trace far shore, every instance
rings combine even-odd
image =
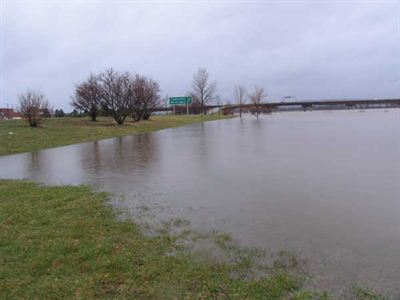
[[[127,120],[124,125],[118,125],[113,121],[111,117],[100,117],[96,123],[85,117],[74,117],[52,118],[43,123],[40,127],[36,128],[29,127],[23,120],[0,120],[0,155],[4,155],[35,151],[43,149],[102,139],[150,132],[162,129],[176,127],[194,123],[230,118],[230,116],[214,114],[201,117],[198,115],[176,115],[154,116],[148,121],[135,122],[132,120]]]

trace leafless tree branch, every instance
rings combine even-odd
[[[265,93],[263,88],[255,86],[254,90],[249,96],[250,99],[255,108],[255,111],[252,113],[256,115],[257,119],[258,118],[260,111],[260,105],[265,97],[268,95]]]
[[[159,84],[155,81],[153,79],[144,77],[145,76],[136,75],[135,77],[131,78],[129,86],[131,93],[131,106],[132,116],[135,121],[139,121],[141,119],[148,120],[155,108],[161,105]]]
[[[100,102],[101,105],[104,110],[111,115],[118,124],[123,124],[127,116],[130,115],[131,109],[131,97],[132,97],[130,88],[130,78],[129,73],[120,73],[110,68],[105,71],[98,76],[98,83]]]
[[[204,105],[209,102],[215,99],[216,89],[216,82],[209,83],[209,74],[206,68],[198,68],[198,71],[194,74],[193,78],[192,89],[193,89],[192,93],[195,98],[198,99],[201,109],[201,115],[203,115],[204,109]]]
[[[96,121],[97,116],[100,104],[100,94],[98,81],[98,77],[91,74],[87,80],[75,86],[75,94],[72,100],[71,105],[75,108],[83,111],[87,113],[91,116],[92,121]]]
[[[240,119],[242,116],[242,105],[245,103],[246,89],[245,87],[241,85],[236,85],[234,91],[234,98],[236,102],[240,105],[239,110],[240,108]]]
[[[46,97],[43,92],[37,91],[33,91],[29,90],[26,92],[18,96],[20,108],[19,109],[22,116],[29,124],[32,127],[36,127],[42,123],[46,118],[50,117],[50,106],[48,101]]]

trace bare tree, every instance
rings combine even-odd
[[[134,76],[136,77],[131,78],[129,84],[129,88],[131,92],[130,104],[131,110],[131,115],[135,122],[140,121],[142,112],[141,110],[142,106],[143,101],[144,103],[145,93],[145,78],[139,75]]]
[[[146,78],[146,91],[145,96],[146,94],[145,100],[143,106],[143,113],[142,115],[143,119],[148,120],[155,109],[160,106],[161,102],[160,93],[160,88],[158,82],[157,82],[150,78]]]
[[[98,84],[100,104],[103,109],[113,117],[115,121],[119,124],[123,124],[126,118],[131,112],[131,104],[132,92],[130,88],[130,78],[129,73],[121,73],[117,72],[110,68],[105,71],[98,76]]]
[[[100,103],[100,94],[99,89],[98,78],[92,74],[91,74],[87,80],[75,86],[75,94],[72,100],[71,105],[76,109],[84,111],[90,115],[92,121],[96,121],[96,118],[98,114]]]
[[[246,89],[245,87],[241,85],[236,85],[234,91],[234,98],[236,102],[237,103],[239,104],[240,114],[240,119],[242,116],[242,105],[245,103]]]
[[[203,67],[198,69],[198,70],[195,74],[194,73],[192,86],[193,90],[193,94],[198,100],[200,104],[201,108],[201,116],[203,115],[204,109],[204,105],[209,102],[213,100],[215,98],[216,88],[216,84],[215,82],[211,83],[209,83],[209,74],[206,68]]]
[[[20,108],[19,109],[22,116],[29,124],[32,127],[36,127],[48,117],[49,117],[50,107],[49,103],[46,97],[43,92],[37,91],[28,91],[18,96]]]
[[[135,121],[139,121],[141,119],[148,120],[155,108],[161,105],[161,102],[159,93],[160,91],[159,84],[155,81],[153,79],[144,77],[145,76],[136,75],[135,77],[130,79],[129,88],[131,92],[131,106],[132,116]]]
[[[252,113],[256,115],[257,119],[258,118],[260,111],[260,105],[262,102],[262,101],[267,95],[264,91],[264,89],[259,87],[255,86],[253,93],[250,94],[249,97],[251,101],[255,108],[255,111]]]

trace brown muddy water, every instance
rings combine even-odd
[[[400,295],[400,109],[385,110],[279,113],[262,117],[258,120],[250,117],[216,121],[159,131],[154,133],[102,140],[29,153],[0,157],[0,178],[24,178],[47,184],[90,184],[101,190],[124,196],[124,200],[117,202],[128,212],[133,212],[140,206],[150,207],[156,218],[182,217],[190,221],[195,230],[215,229],[231,233],[242,245],[259,247],[273,251],[287,249],[307,260],[315,285],[339,293],[346,287],[359,284],[386,291],[397,299]]]

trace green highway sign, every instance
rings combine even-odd
[[[191,104],[192,102],[192,97],[170,97],[169,100],[169,104],[172,105],[182,105]]]

